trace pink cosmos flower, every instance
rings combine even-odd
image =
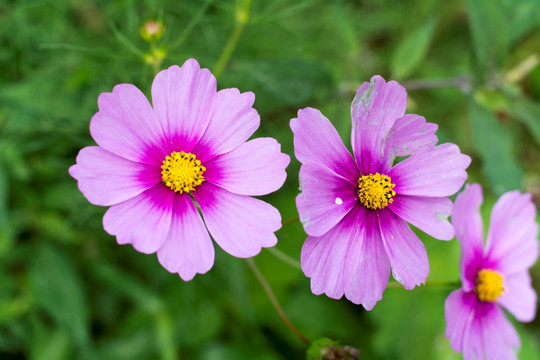
[[[302,248],[301,261],[304,273],[311,278],[311,289],[314,294],[326,293],[329,297],[338,299],[345,295],[347,299],[370,310],[381,299],[392,267],[393,277],[409,290],[424,282],[429,272],[429,263],[424,245],[408,226],[408,222],[437,239],[450,240],[455,235],[451,224],[446,220],[452,209],[452,203],[446,197],[458,191],[467,177],[465,170],[470,163],[470,158],[460,153],[459,148],[452,143],[435,146],[437,125],[426,122],[423,117],[412,114],[404,115],[407,97],[405,89],[395,81],[386,82],[381,76],[374,76],[369,83],[365,82],[358,90],[352,104],[352,128],[351,141],[355,160],[349,153],[332,124],[317,109],[309,108],[298,111],[298,118],[291,120],[290,125],[294,134],[295,155],[302,164],[300,171],[300,193],[296,200],[301,221],[308,236]],[[393,165],[396,156],[410,156],[397,164]]]
[[[502,308],[505,308],[515,316],[517,320],[525,322],[532,321],[535,316],[537,295],[531,285],[531,280],[528,270],[536,261],[538,256],[538,225],[535,221],[536,209],[529,194],[522,194],[518,191],[513,191],[503,194],[496,203],[492,211],[490,225],[485,246],[483,240],[484,230],[479,208],[483,200],[481,185],[475,184],[467,187],[456,199],[452,216],[457,238],[460,242],[462,253],[460,275],[463,287],[451,293],[445,302],[446,334],[454,351],[463,353],[464,360],[483,359],[502,359],[506,360],[517,359],[514,350],[520,348],[520,340],[515,329],[505,316]]]
[[[90,133],[99,146],[90,146],[81,150],[77,157],[77,163],[68,170],[78,182],[79,189],[92,204],[110,207],[102,220],[105,230],[116,237],[119,244],[131,243],[136,250],[143,253],[156,253],[160,262],[169,272],[177,273],[186,281],[209,270],[214,263],[214,250],[210,235],[228,253],[237,257],[252,257],[264,247],[274,246],[278,242],[274,233],[281,227],[281,216],[277,209],[265,202],[249,196],[267,194],[280,188],[285,180],[289,156],[280,152],[280,144],[273,138],[259,138],[246,141],[259,126],[260,119],[256,110],[252,108],[254,97],[252,92],[241,93],[234,88],[217,91],[215,78],[208,69],[201,69],[195,59],[189,59],[182,67],[174,66],[157,74],[152,85],[152,106],[140,90],[129,84],[121,84],[114,87],[112,93],[102,93],[98,99],[99,110],[90,121]],[[200,208],[204,221],[199,214],[196,206]]]

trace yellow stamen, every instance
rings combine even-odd
[[[502,296],[505,290],[504,288],[503,275],[493,270],[483,269],[479,271],[476,281],[477,285],[475,289],[478,299],[482,301],[489,302],[493,302],[497,300],[501,296]]]
[[[383,209],[393,202],[392,197],[396,195],[395,191],[392,189],[396,186],[391,181],[390,177],[386,175],[382,175],[378,173],[361,176],[358,185],[358,196],[362,204],[369,209]]]
[[[163,183],[168,187],[178,193],[191,192],[204,181],[203,173],[207,170],[203,165],[202,167],[200,160],[197,160],[195,154],[182,152],[173,152],[165,158],[161,167],[162,171],[161,172]]]

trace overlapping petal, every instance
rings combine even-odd
[[[301,193],[297,196],[296,201],[300,219],[307,234],[311,236],[320,236],[324,234],[338,223],[358,202],[356,183],[348,180],[338,175],[326,167],[313,163],[307,163],[301,167],[299,176]]]
[[[437,239],[444,240],[451,240],[454,236],[454,230],[452,225],[447,221],[452,211],[452,202],[448,199],[444,197],[427,197],[400,195],[393,196],[393,203],[388,208],[404,220]]]
[[[474,293],[466,292],[462,289],[459,289],[452,292],[445,301],[445,318],[447,325],[445,332],[445,336],[450,340],[450,345],[453,350],[457,352],[463,351],[464,340],[469,329],[474,316],[475,307],[476,301]]]
[[[278,210],[269,204],[258,199],[235,194],[210,183],[204,183],[192,194],[199,205],[206,225],[213,238],[223,250],[234,256],[242,258],[251,257],[259,253],[262,247],[272,247],[278,242],[274,232],[281,228],[281,216]]]
[[[303,164],[313,162],[327,167],[337,174],[347,179],[357,180],[358,171],[351,155],[343,143],[336,130],[329,120],[317,110],[312,108],[306,108],[298,111],[298,118],[295,118],[290,121],[290,126],[294,134],[294,146],[296,158]]]
[[[160,72],[156,76],[152,85],[152,101],[154,110],[170,150],[190,152],[206,131],[215,108],[217,87],[215,78],[208,69],[201,69],[197,61],[189,58],[181,67],[174,65]]]
[[[435,133],[439,125],[431,123],[427,123],[424,117],[414,114],[406,114],[395,122],[384,141],[383,149],[385,153],[384,157],[385,161],[384,166],[380,171],[385,171],[389,169],[393,162],[396,156],[408,156],[420,150],[432,148],[437,143],[438,139]]]
[[[343,283],[344,291],[347,298],[354,303],[363,305],[366,310],[371,310],[382,297],[385,288],[388,282],[390,271],[390,264],[386,253],[378,226],[378,220],[375,213],[366,210],[362,207],[358,206],[351,213],[349,227],[353,228],[355,232],[346,255]]]
[[[428,149],[416,152],[406,159],[396,165],[389,171],[388,175],[396,185],[394,189],[398,194],[419,196],[444,197],[452,195],[460,189],[467,178],[467,174],[465,170],[469,165],[472,160],[467,155],[461,154],[458,147],[454,144],[447,143]]]
[[[118,156],[98,146],[89,146],[81,150],[77,157],[77,164],[72,166],[69,170],[70,175],[78,180],[78,185],[79,189],[83,194],[92,204],[104,206],[114,205],[127,200],[158,184],[161,180],[160,169],[143,163],[134,162]]]
[[[204,163],[207,170],[204,174],[205,180],[219,186],[231,192],[242,195],[264,195],[275,191],[281,187],[285,181],[287,175],[285,169],[291,160],[288,155],[281,153],[281,146],[274,138],[258,138],[249,141],[229,152],[215,157]]]
[[[497,301],[516,317],[520,321],[525,322],[529,322],[533,320],[536,314],[536,309],[537,295],[532,285],[531,277],[527,271],[522,271],[505,277],[504,281],[506,290],[502,297]]]
[[[518,191],[512,191],[502,195],[494,206],[492,211],[489,231],[488,232],[485,251],[486,257],[498,263],[501,270],[507,274],[512,274],[529,268],[535,263],[538,257],[538,225],[535,221],[536,217],[536,208],[531,199],[531,194],[522,194]]]
[[[423,244],[409,227],[405,221],[389,210],[378,211],[379,226],[383,242],[392,270],[393,277],[407,289],[411,289],[425,282],[429,272],[429,263],[426,250]]]
[[[148,254],[156,252],[163,244],[169,232],[171,222],[172,208],[175,193],[161,184],[159,184],[127,201],[114,205],[108,209],[103,218],[103,224],[106,231],[110,234],[116,236],[119,244],[124,244],[131,243],[137,251]]]
[[[255,131],[259,127],[260,119],[258,112],[252,107],[256,96],[251,92],[240,93],[238,89],[232,88],[217,91],[216,97],[215,108],[207,128],[203,136],[192,151],[197,154],[199,159],[203,162],[217,155],[226,153],[236,148],[245,142]]]
[[[121,157],[134,161],[156,166],[161,164],[164,158],[169,152],[160,124],[145,95],[132,84],[119,84],[114,87],[112,93],[102,93],[98,99],[99,110],[92,118],[90,124],[90,131],[93,138],[99,146]]]
[[[178,273],[181,278],[185,281],[191,280],[197,273],[203,274],[210,270],[214,262],[214,248],[208,232],[192,200],[189,196],[175,196],[172,208],[172,217],[170,229],[163,244],[157,252],[158,259],[162,266],[172,273]]]
[[[398,83],[394,81],[385,82],[383,78],[379,76],[373,76],[368,84],[366,81],[358,90],[351,106],[352,124],[351,142],[356,162],[362,174],[374,173],[380,170],[384,162],[383,157],[383,141],[398,118],[403,116],[406,108],[407,94],[405,89]]]

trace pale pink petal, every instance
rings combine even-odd
[[[356,162],[362,174],[367,174],[374,173],[380,170],[384,162],[383,153],[383,143],[385,138],[397,119],[403,116],[406,108],[407,96],[405,88],[395,81],[386,82],[383,78],[377,75],[372,77],[369,83],[365,82],[358,90],[351,106],[352,124],[351,142],[356,160]]]
[[[170,229],[164,242],[157,252],[158,259],[162,266],[172,273],[178,273],[181,278],[185,281],[191,280],[197,273],[203,274],[210,270],[214,262],[214,248],[208,232],[192,200],[189,196],[175,196],[172,211],[172,219]]]
[[[193,150],[193,152],[199,155],[199,159],[203,162],[219,154],[223,154],[232,150],[244,143],[255,131],[259,127],[260,119],[258,112],[252,107],[256,96],[251,92],[240,93],[238,89],[234,88],[219,90],[216,95],[216,99],[215,108],[207,128],[203,136]]]
[[[205,180],[211,183],[219,186],[231,192],[242,195],[264,195],[275,191],[281,187],[285,181],[287,175],[285,169],[290,161],[289,156],[281,152],[281,146],[274,138],[259,138],[248,141],[235,149],[225,154],[219,155],[204,163],[207,170],[204,174]]]
[[[343,274],[343,285],[346,297],[354,303],[363,305],[366,310],[371,310],[382,297],[385,288],[388,282],[390,271],[390,265],[384,247],[378,225],[376,213],[368,210],[361,206],[357,206],[344,221],[349,221],[348,227],[354,230],[354,237],[351,237],[351,241],[346,255],[345,268]]]
[[[447,324],[445,332],[445,336],[449,339],[451,348],[456,352],[462,352],[466,333],[468,332],[474,317],[474,307],[477,301],[473,292],[466,293],[463,289],[459,289],[452,292],[445,301],[445,319]]]
[[[326,167],[313,163],[308,163],[301,166],[299,176],[301,193],[297,196],[296,201],[300,219],[307,234],[311,236],[321,236],[333,227],[358,203],[357,188],[356,183],[350,181],[338,175]]]
[[[79,189],[88,200],[92,204],[103,206],[110,206],[127,200],[158,184],[161,180],[160,168],[141,163],[131,161],[113,154],[113,153],[96,146],[82,148],[77,157],[77,164],[70,167],[69,172],[71,176],[78,180],[78,185]]]
[[[531,278],[528,271],[522,271],[503,278],[506,291],[498,301],[503,306],[517,318],[520,322],[530,322],[535,318],[536,310],[537,295],[532,285]]]
[[[455,201],[452,216],[452,223],[455,229],[456,235],[461,247],[461,279],[465,291],[472,291],[476,285],[475,281],[480,264],[474,265],[482,260],[483,244],[483,225],[482,218],[480,214],[480,207],[483,201],[482,189],[479,184],[467,184],[464,191],[458,195]]]
[[[234,194],[210,183],[204,183],[193,192],[194,197],[201,209],[207,227],[214,240],[228,253],[234,256],[242,258],[251,257],[259,253],[262,247],[272,247],[278,242],[274,232],[281,228],[281,216],[278,210],[264,201],[246,196]]]
[[[520,194],[517,190],[503,194],[494,206],[492,211],[485,252],[487,258],[498,263],[501,270],[507,275],[519,272],[532,266],[536,261],[538,257],[538,225],[535,220],[536,216],[536,208],[531,199],[531,194]]]
[[[344,275],[345,261],[350,247],[352,243],[359,240],[357,236],[360,229],[359,212],[359,207],[355,207],[345,218],[329,231],[319,237],[308,236],[302,247],[301,256],[301,264],[305,275],[311,278],[311,290],[316,296],[324,293],[331,298],[338,299],[343,296],[345,289],[345,280]]]
[[[306,108],[298,111],[298,118],[295,118],[290,121],[290,126],[294,134],[294,142],[295,156],[303,165],[312,162],[328,167],[337,174],[343,177],[354,181],[358,181],[358,171],[351,155],[343,143],[336,130],[329,120],[317,110],[312,108]]]
[[[454,345],[461,345],[461,348],[452,346],[455,351],[462,351],[464,360],[476,360],[480,359],[497,360],[507,360],[517,359],[513,350],[519,348],[520,344],[519,338],[516,331],[504,315],[502,311],[496,304],[488,302],[481,302],[477,300],[474,293],[472,292],[463,294],[464,304],[468,309],[472,304],[472,310],[470,315],[466,315],[468,324],[461,330],[463,335],[459,343],[454,342]],[[446,317],[449,324],[453,322],[456,324],[459,320],[457,311]],[[457,307],[459,301],[455,301]]]
[[[435,146],[438,140],[437,136],[435,135],[438,125],[431,123],[427,123],[424,117],[413,114],[407,114],[396,120],[384,142],[385,159],[386,159],[385,169],[380,170],[383,171],[389,169],[393,162],[396,156],[407,156],[417,151]]]
[[[208,69],[201,69],[197,61],[193,59],[188,59],[181,68],[175,65],[163,70],[157,74],[152,85],[152,98],[153,106],[166,138],[171,151],[181,151],[190,152],[202,136],[207,128],[215,108],[216,94],[216,79]]]
[[[403,219],[431,236],[440,240],[451,240],[454,236],[454,229],[447,219],[450,215],[452,211],[452,203],[449,199],[442,197],[425,197],[400,195],[393,196],[393,202],[388,208]]]
[[[92,117],[90,124],[91,135],[99,146],[121,157],[134,161],[156,166],[161,164],[169,150],[164,138],[162,130],[155,114],[146,97],[141,91],[131,84],[119,84],[114,87],[112,93],[102,93],[98,99],[99,112]]]
[[[131,243],[136,250],[143,253],[154,253],[161,247],[166,238],[170,228],[173,201],[175,193],[163,185],[159,184],[127,201],[114,205],[108,209],[103,218],[103,224],[106,231],[110,234],[116,236],[119,244],[124,244]]]
[[[466,169],[472,160],[467,155],[461,154],[458,147],[454,144],[447,143],[432,148],[419,151],[414,153],[409,157],[396,165],[389,171],[388,175],[396,185],[394,189],[398,194],[408,195],[438,197],[444,197],[452,195],[460,189],[467,177]]]
[[[400,218],[392,212],[386,209],[378,211],[379,226],[384,246],[392,268],[392,274],[395,279],[402,284],[409,290],[420,284],[424,283],[429,273],[429,264],[426,250],[423,244],[412,231],[404,220]]]

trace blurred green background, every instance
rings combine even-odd
[[[317,107],[330,118],[348,144],[350,136],[350,104],[356,87],[376,73],[403,83],[409,91],[408,112],[416,113],[439,125],[439,142],[454,142],[473,158],[468,181],[484,184],[486,221],[496,197],[511,188],[531,192],[540,204],[540,2],[536,0],[401,1],[257,0],[157,1],[107,0],[0,1],[0,359],[224,359],[305,359],[305,347],[282,323],[244,260],[233,258],[218,249],[213,270],[187,283],[160,267],[155,255],[138,254],[131,246],[121,246],[101,228],[104,209],[88,204],[67,172],[80,148],[93,144],[88,128],[91,116],[97,111],[97,96],[119,83],[133,83],[148,95],[155,71],[192,58],[219,74],[218,87],[253,91],[262,122],[256,136],[274,136],[281,142],[283,151],[293,156],[292,135],[287,123],[300,107]],[[457,359],[444,335],[443,303],[452,288],[441,286],[414,289],[389,288],[371,313],[345,300],[338,301],[311,294],[308,279],[296,268],[281,261],[266,248],[255,259],[295,326],[312,340],[326,336],[362,350],[362,359]],[[459,250],[457,241],[440,242],[419,233],[428,250],[431,266],[430,281],[455,281],[458,277]],[[295,218],[299,163],[293,158],[283,190],[263,198],[277,206],[286,220]],[[515,323],[523,341],[519,359],[540,359],[540,319],[528,324]],[[280,229],[277,249],[298,260],[305,235],[298,221]],[[162,38],[151,43],[140,37],[141,26],[148,20],[160,20],[165,28]],[[540,265],[531,270],[536,290],[540,289]]]

